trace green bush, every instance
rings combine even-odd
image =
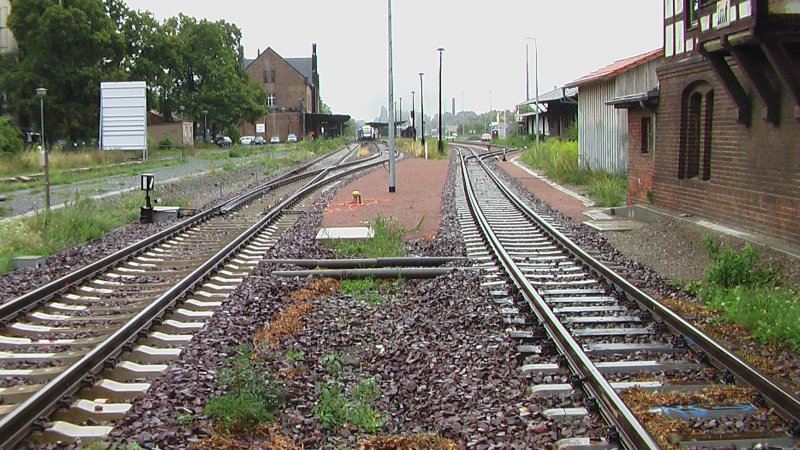
[[[0,153],[16,153],[22,151],[24,147],[24,144],[21,131],[11,123],[11,117],[6,115],[7,116],[0,116]]]
[[[168,148],[172,148],[174,145],[173,140],[168,136],[163,137],[158,143],[159,148],[164,149]]]
[[[707,250],[712,259],[712,265],[705,269],[706,282],[725,288],[731,288],[739,286],[763,286],[772,281],[777,281],[777,274],[769,267],[760,269],[760,255],[747,243],[741,252],[729,247],[723,248],[708,236],[704,236],[704,242]]]

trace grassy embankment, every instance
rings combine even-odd
[[[22,255],[35,255],[48,256],[70,247],[84,243],[101,236],[112,230],[137,219],[142,202],[142,195],[138,191],[98,201],[83,197],[76,197],[67,207],[30,217],[0,223],[0,274],[13,269],[12,258]],[[287,149],[288,152],[279,158],[270,157],[254,158],[247,161],[248,167],[257,167],[266,174],[302,161],[318,153],[326,152],[341,145],[335,140],[313,142]],[[160,191],[158,186],[151,194],[154,198],[161,197],[162,203],[181,206],[187,206],[187,199],[175,197]],[[235,170],[240,166],[233,162],[226,162],[221,168],[211,167],[210,172]]]
[[[48,157],[48,164],[50,168],[50,185],[58,185],[110,176],[136,174],[154,168],[179,165],[184,163],[186,153],[179,150],[160,150],[150,152],[149,161],[127,165],[140,156],[139,152],[102,151],[95,149],[93,150],[67,151],[57,150],[50,153]],[[0,177],[29,176],[42,173],[38,152],[30,149],[22,152],[11,154],[0,154]],[[35,182],[13,182],[0,184],[0,193],[33,188],[43,189],[43,178],[39,177]]]

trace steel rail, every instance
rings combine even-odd
[[[4,417],[0,418],[0,448],[10,448],[26,436],[33,425],[41,416],[51,413],[57,406],[62,398],[69,396],[79,389],[81,384],[86,377],[101,370],[106,361],[122,352],[126,344],[135,340],[140,333],[145,331],[186,293],[203,280],[266,227],[286,209],[317,188],[326,184],[362,170],[383,164],[379,161],[348,170],[319,181],[312,186],[305,186],[270,209],[261,219],[216,253],[205,262],[157,298],[119,329],[105,339],[100,344],[78,360]]]
[[[409,279],[423,279],[432,278],[451,273],[460,269],[453,267],[388,267],[384,268],[359,268],[337,269],[318,269],[298,270],[272,271],[270,276],[281,277],[305,277],[309,276],[316,277],[332,278],[341,280],[371,278],[386,279],[408,278]]]
[[[761,371],[753,367],[733,352],[716,341],[676,313],[642,291],[583,250],[569,238],[548,223],[526,205],[497,178],[481,160],[481,162],[491,177],[498,182],[507,197],[532,219],[536,221],[561,244],[564,248],[601,275],[610,283],[653,315],[661,320],[676,333],[686,338],[688,344],[705,353],[715,364],[718,368],[729,371],[742,382],[762,394],[767,401],[786,419],[800,424],[800,398],[783,387]]]
[[[316,175],[320,171],[313,171],[307,174],[298,175],[299,172],[330,156],[326,154],[302,165],[285,174],[267,182],[262,187],[244,194],[222,205],[219,205],[199,214],[177,223],[155,234],[134,243],[107,256],[0,305],[0,326],[5,325],[19,315],[31,309],[64,289],[79,283],[100,273],[120,262],[182,231],[198,224],[219,213],[223,207],[245,196],[249,200],[256,196],[250,195],[255,191],[264,192],[275,187],[279,187],[305,177]]]
[[[582,386],[590,395],[597,399],[601,414],[618,429],[621,438],[628,448],[639,450],[651,449],[655,450],[660,448],[654,440],[616,393],[612,387],[584,352],[580,344],[575,341],[544,300],[526,278],[521,269],[514,263],[513,259],[506,251],[485,217],[477,200],[467,169],[466,159],[462,156],[461,161],[462,177],[469,206],[488,242],[502,265],[522,294],[548,335],[559,349],[569,365],[583,380]],[[476,159],[485,169],[485,165],[480,159]]]
[[[305,163],[301,166],[278,177],[272,184],[268,185],[260,186],[233,199],[229,200],[219,207],[220,214],[227,214],[233,210],[257,197],[259,197],[271,189],[288,185],[304,178],[315,177],[325,172],[328,168],[319,169],[304,173],[299,173],[317,163],[326,159],[337,152],[332,152],[317,157]],[[350,148],[342,159],[347,157],[354,149]],[[341,162],[341,158],[338,162],[333,164],[334,166]],[[375,155],[376,157],[381,155]],[[344,167],[343,165],[338,167]]]
[[[262,262],[267,263],[285,265],[291,265],[308,268],[324,268],[337,269],[360,268],[410,267],[425,267],[438,266],[452,262],[462,262],[467,260],[467,258],[461,257],[387,257],[385,258],[368,258],[346,259],[284,259],[262,260]]]

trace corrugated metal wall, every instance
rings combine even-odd
[[[612,80],[580,86],[578,103],[579,141],[579,159],[581,166],[602,170],[621,175],[625,175],[627,168],[627,141],[628,135],[627,110],[614,108],[605,104],[607,100],[625,95],[647,92],[657,87],[658,83],[655,68],[663,60],[659,58],[619,74]]]

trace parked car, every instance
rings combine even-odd
[[[218,136],[216,139],[215,144],[220,147],[227,148],[231,147],[232,145],[232,141],[230,137],[226,136]]]
[[[253,140],[256,137],[252,136],[241,136],[239,140],[241,144],[245,145],[249,145]]]
[[[271,136],[270,143],[273,144],[278,144],[281,142],[279,136],[273,136],[272,138]]]
[[[251,140],[250,145],[264,145],[266,142],[263,136],[256,136]]]
[[[490,142],[491,140],[492,139],[490,134],[488,133],[483,133],[481,136],[481,141],[484,142]]]
[[[298,140],[296,135],[294,134],[289,134],[287,138],[287,142],[297,142]]]

